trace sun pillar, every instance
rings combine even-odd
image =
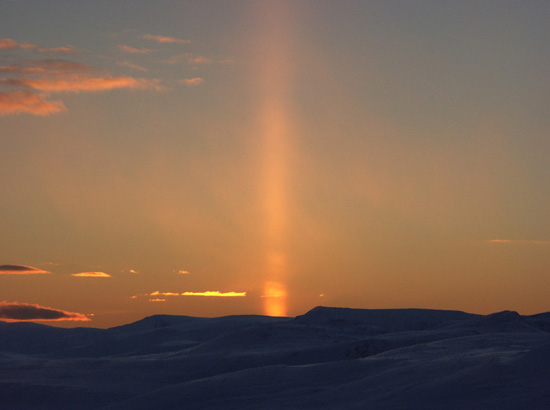
[[[264,314],[272,316],[285,316],[287,312],[287,295],[286,284],[288,276],[287,243],[289,213],[288,208],[290,161],[292,148],[291,133],[292,123],[290,113],[291,60],[289,54],[290,27],[287,2],[261,2],[261,21],[265,23],[261,29],[263,33],[259,45],[261,120],[262,157],[263,171],[261,179],[265,226],[265,256],[264,265],[265,276],[263,293],[264,303]]]

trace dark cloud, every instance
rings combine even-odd
[[[90,319],[86,316],[82,314],[74,312],[70,312],[32,304],[13,302],[4,302],[0,302],[0,320],[17,321],[31,321],[35,320],[46,321],[60,321],[64,320],[75,321],[89,321]]]
[[[47,274],[51,272],[40,269],[33,267],[21,265],[0,265],[0,275],[5,274],[15,275],[30,274]]]

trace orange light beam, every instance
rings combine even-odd
[[[292,150],[291,135],[292,124],[290,112],[291,60],[289,51],[290,37],[288,5],[283,2],[262,2],[259,4],[262,24],[260,67],[259,87],[261,91],[261,130],[263,146],[262,157],[264,164],[261,184],[263,188],[262,193],[265,221],[265,252],[264,313],[270,316],[283,316],[287,315],[286,290],[286,282],[288,273],[287,256],[285,249],[288,227],[288,188],[289,164]]]

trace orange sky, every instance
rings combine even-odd
[[[550,225],[546,207],[550,199],[548,69],[550,65],[548,7],[534,0],[511,4],[426,1],[408,4],[398,1],[269,1],[157,2],[129,8],[121,2],[26,1],[0,3],[0,206],[3,233],[0,240],[0,319],[55,320],[54,326],[114,326],[159,313],[204,316],[239,314],[299,315],[317,305],[369,308],[442,308],[487,313],[508,309],[527,314],[548,310]]]

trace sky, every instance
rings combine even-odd
[[[156,313],[210,317],[238,314],[299,315],[318,305],[363,308],[416,308],[453,309],[484,314],[508,309],[527,314],[549,311],[550,259],[550,5],[549,1],[352,1],[305,0],[287,1],[76,1],[0,0],[0,320],[34,320],[57,326],[115,327]]]

